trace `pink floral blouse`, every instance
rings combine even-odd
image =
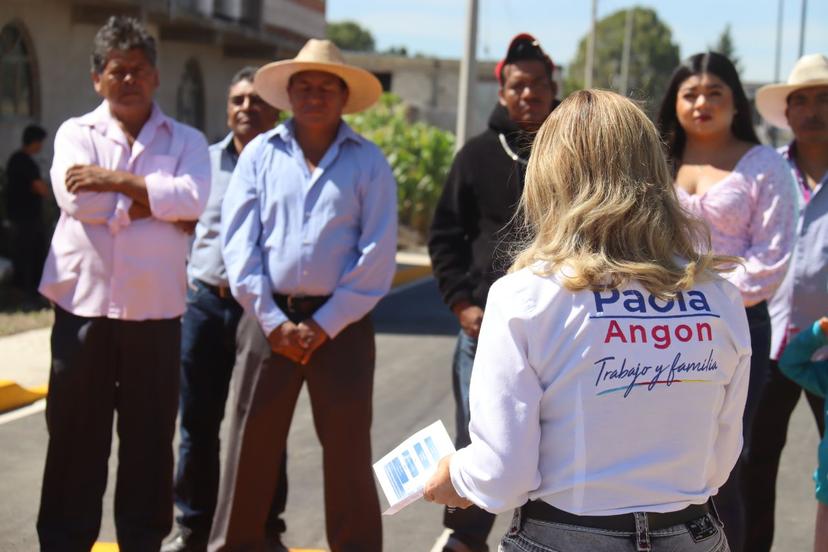
[[[676,185],[679,199],[684,208],[707,222],[711,233],[713,251],[718,254],[744,257],[745,265],[724,276],[740,289],[745,305],[749,306],[770,298],[785,276],[795,239],[798,209],[796,191],[789,168],[782,157],[773,148],[756,145],[742,157],[729,175],[715,184],[703,194],[691,195]]]

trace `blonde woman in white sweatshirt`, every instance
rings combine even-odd
[[[494,284],[490,292],[471,383],[471,444],[444,460],[424,491],[428,500],[457,507],[475,504],[494,513],[515,509],[513,521],[501,544],[501,550],[610,551],[727,551],[727,542],[710,499],[725,482],[740,453],[742,413],[746,397],[751,349],[745,312],[738,289],[716,274],[732,265],[736,260],[709,254],[707,229],[680,208],[656,128],[634,103],[609,91],[583,90],[568,97],[539,130],[530,159],[521,209],[531,239],[517,257],[509,274]]]

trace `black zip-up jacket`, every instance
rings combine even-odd
[[[526,162],[534,135],[522,131],[509,117],[506,108],[498,104],[491,113],[487,130],[469,140],[455,157],[431,225],[428,247],[434,274],[444,301],[450,307],[464,300],[483,308],[492,283],[506,272],[510,263],[510,254],[515,242],[515,231],[509,225],[515,213],[523,188]]]

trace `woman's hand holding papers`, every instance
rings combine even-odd
[[[449,468],[452,456],[451,454],[442,458],[439,463],[435,473],[424,486],[424,497],[426,501],[464,509],[474,504],[467,499],[460,496],[455,489],[451,481]]]

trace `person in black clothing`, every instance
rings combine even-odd
[[[29,299],[37,299],[37,291],[47,250],[47,238],[42,213],[43,198],[49,196],[48,185],[41,179],[40,169],[32,157],[40,152],[47,134],[44,129],[36,125],[25,127],[22,138],[22,148],[11,155],[6,166],[7,185],[6,212],[12,226],[12,260],[14,268],[14,284],[25,291]]]
[[[508,269],[508,253],[517,238],[511,225],[523,188],[526,163],[534,134],[557,104],[557,86],[553,79],[554,65],[531,34],[519,34],[511,41],[505,58],[496,65],[495,74],[499,82],[499,100],[490,117],[487,130],[467,141],[455,158],[432,222],[428,246],[433,268],[443,299],[458,319],[461,327],[453,361],[453,386],[456,408],[456,447],[469,445],[469,385],[478,336],[490,285]],[[447,552],[488,551],[486,541],[494,521],[494,515],[473,506],[464,510],[446,509],[444,516],[445,531],[438,542]]]

